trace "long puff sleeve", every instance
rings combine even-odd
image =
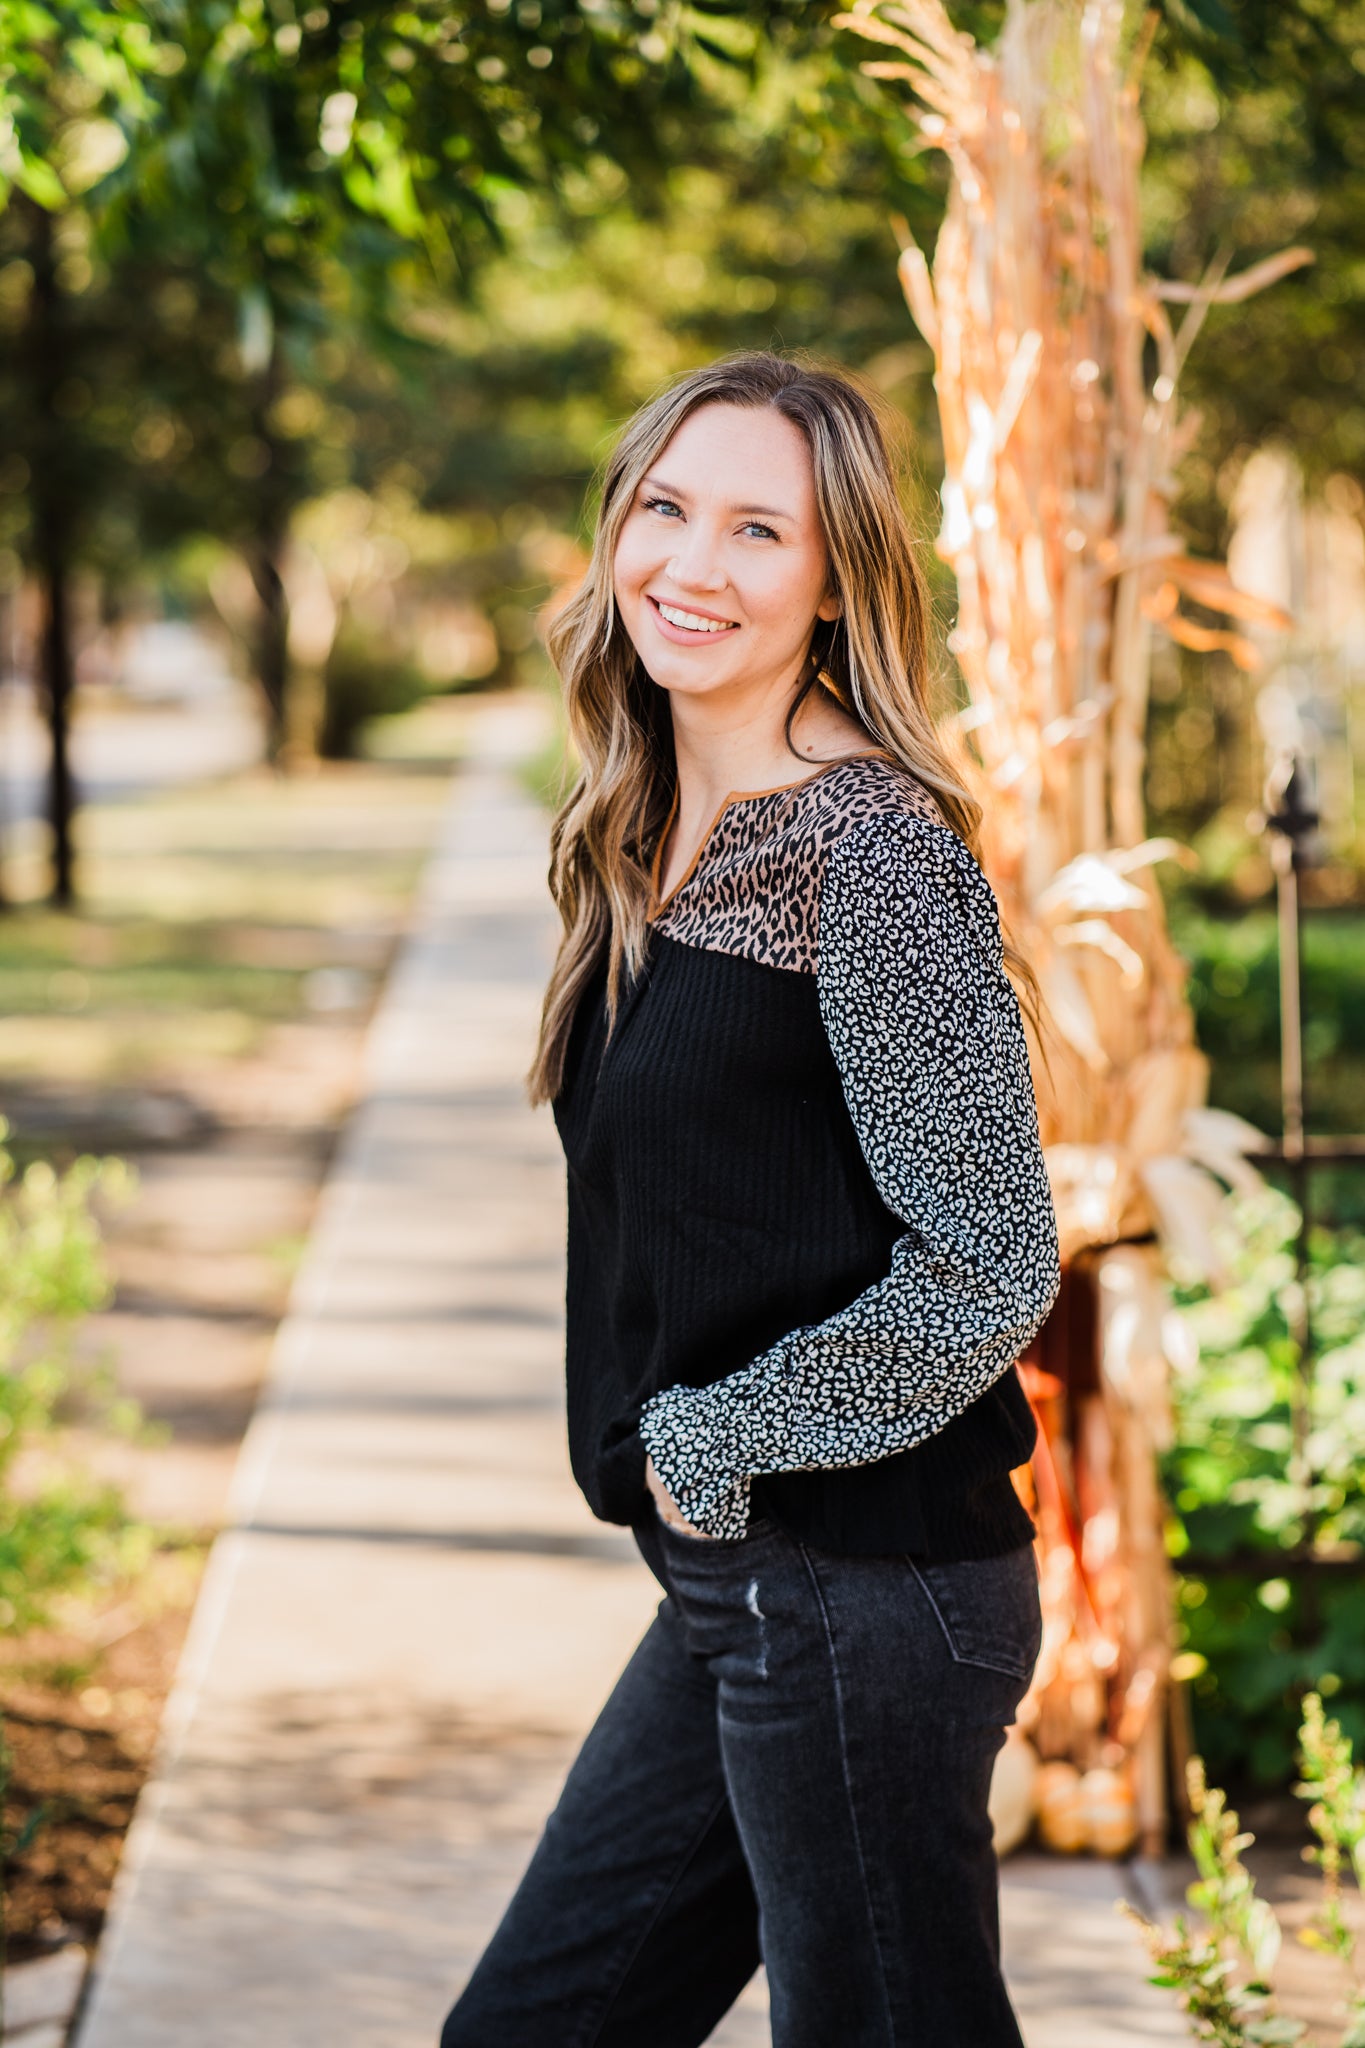
[[[857,827],[831,849],[821,892],[817,969],[821,1014],[859,1142],[881,1198],[905,1227],[886,1276],[829,1319],[794,1331],[743,1368],[706,1387],[673,1386],[645,1403],[639,1433],[682,1514],[707,1536],[735,1539],[747,1528],[750,1480],[759,1474],[869,1463],[928,1439],[988,1389],[1028,1345],[1056,1298],[1060,1276],[1055,1214],[1039,1141],[1036,1105],[1018,1003],[1004,971],[998,909],[989,883],[962,842],[948,828],[908,815],[883,815]]]

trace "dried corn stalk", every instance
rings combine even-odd
[[[956,573],[960,607],[952,641],[971,699],[961,719],[981,759],[986,860],[1008,921],[1039,973],[1057,1039],[1038,1084],[1066,1251],[1158,1229],[1216,1268],[1207,1201],[1217,1192],[1199,1168],[1254,1141],[1233,1119],[1197,1115],[1206,1093],[1179,961],[1170,948],[1151,866],[1186,850],[1144,835],[1143,775],[1150,636],[1155,626],[1192,647],[1220,646],[1249,668],[1260,658],[1248,636],[1190,618],[1189,602],[1246,623],[1287,625],[1282,612],[1236,589],[1223,566],[1190,558],[1168,524],[1173,469],[1197,422],[1177,411],[1178,370],[1209,303],[1243,297],[1308,259],[1294,249],[1236,278],[1212,278],[1196,287],[1158,283],[1142,271],[1138,176],[1143,147],[1135,67],[1123,54],[1123,9],[1112,1],[1011,0],[998,48],[987,52],[955,29],[939,0],[860,0],[838,22],[897,54],[862,68],[911,88],[910,121],[952,164],[951,193],[932,268],[907,236],[899,270],[909,306],[934,353],[946,466],[940,551]],[[1174,300],[1190,308],[1177,334],[1165,309]]]
[[[1189,851],[1145,835],[1143,779],[1151,633],[1156,629],[1195,649],[1221,648],[1247,669],[1261,658],[1245,627],[1288,626],[1282,611],[1235,588],[1224,566],[1191,558],[1169,527],[1174,468],[1198,425],[1176,399],[1181,365],[1210,304],[1243,298],[1310,259],[1296,248],[1229,279],[1218,272],[1196,286],[1157,282],[1143,271],[1138,178],[1144,143],[1136,86],[1143,45],[1129,52],[1118,0],[1011,0],[997,48],[987,51],[956,30],[939,0],[859,0],[838,22],[889,52],[863,70],[910,88],[907,118],[951,163],[951,194],[931,268],[906,231],[899,275],[913,316],[934,353],[945,458],[939,550],[955,571],[960,604],[952,642],[971,700],[959,719],[979,756],[985,861],[1013,934],[1038,973],[1053,1031],[1035,1078],[1065,1257],[1155,1232],[1186,1266],[1222,1278],[1214,1232],[1224,1188],[1256,1178],[1243,1154],[1261,1134],[1206,1105],[1206,1064],[1196,1046],[1183,966],[1170,944],[1152,867]],[[1159,1828],[1160,1712],[1168,1605],[1152,1461],[1166,1421],[1163,1378],[1118,1383],[1134,1326],[1159,1330],[1166,1301],[1159,1260],[1125,1265],[1126,1313],[1101,1325],[1101,1390],[1044,1443],[1036,1471],[1051,1629],[1032,1704],[1047,1752],[1090,1764],[1139,1757],[1137,1794],[1149,1837]],[[1176,330],[1166,308],[1188,308]]]

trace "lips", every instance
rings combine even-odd
[[[669,635],[675,634],[698,640],[718,636],[737,628],[737,622],[715,615],[668,603],[651,596],[648,601],[662,625],[672,630]]]

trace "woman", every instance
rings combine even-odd
[[[551,633],[583,775],[555,826],[552,885],[565,930],[546,1001],[532,1093],[552,1100],[569,1167],[568,1412],[573,1469],[596,1515],[629,1526],[667,1597],[577,1759],[522,1884],[443,2033],[443,2048],[685,2048],[703,2042],[763,1959],[778,2048],[1020,2048],[998,1961],[997,1882],[986,1804],[993,1761],[1038,1654],[1039,1610],[1030,1521],[1010,1482],[1035,1433],[1012,1363],[1042,1323],[1059,1285],[1056,1235],[1026,1051],[993,895],[972,854],[978,808],[955,777],[926,705],[925,595],[876,412],[848,380],[761,353],[729,359],[683,379],[628,424],[607,470],[591,567]]]

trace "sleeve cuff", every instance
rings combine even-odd
[[[704,1536],[726,1540],[741,1540],[748,1528],[750,1484],[749,1474],[735,1471],[734,1451],[728,1439],[725,1415],[713,1389],[676,1386],[651,1397],[642,1410],[639,1433],[658,1474],[681,1513]]]

